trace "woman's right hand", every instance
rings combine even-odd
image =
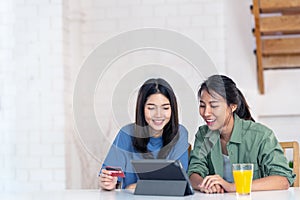
[[[102,189],[109,190],[114,190],[116,188],[117,180],[119,178],[115,177],[114,177],[110,175],[110,171],[106,170],[107,169],[102,169],[100,174],[99,177],[99,185]]]

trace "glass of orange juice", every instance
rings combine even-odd
[[[236,193],[239,195],[250,195],[251,193],[251,189],[253,174],[253,164],[249,163],[244,163],[240,164],[232,164],[233,176],[236,187]]]

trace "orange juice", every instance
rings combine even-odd
[[[251,190],[251,186],[253,173],[252,170],[233,170],[233,174],[234,180],[236,187],[236,192],[239,194],[250,194]]]

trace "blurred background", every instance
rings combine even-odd
[[[97,188],[97,175],[112,139],[121,125],[112,127],[114,120],[110,110],[102,110],[110,100],[98,103],[95,107],[97,111],[97,119],[103,126],[104,134],[99,134],[99,145],[91,149],[88,144],[83,145],[80,137],[76,132],[72,103],[75,82],[83,63],[97,46],[118,34],[139,28],[152,27],[173,30],[190,38],[201,46],[214,63],[218,73],[227,75],[235,81],[246,97],[256,120],[268,126],[273,130],[280,141],[296,140],[300,142],[300,71],[296,69],[282,70],[269,70],[264,72],[265,84],[265,94],[260,94],[257,85],[255,49],[255,40],[252,30],[254,22],[250,9],[251,0],[95,0],[0,0],[0,191],[31,191],[69,189],[76,188],[90,189]],[[196,92],[204,77],[196,78],[191,68],[178,59],[166,54],[158,55],[154,52],[148,51],[131,55],[114,64],[114,69],[108,75],[103,83],[99,82],[99,90],[96,95],[99,100],[110,95],[112,84],[126,75],[134,64],[137,68],[154,59],[156,63],[162,62],[166,66],[174,66],[173,70],[186,80],[195,94],[194,99],[190,99],[191,105],[195,105],[195,113],[198,112]],[[189,117],[181,116],[181,122],[185,122],[192,143],[198,126],[202,123],[198,115],[193,114]],[[133,121],[136,90],[143,82],[137,82],[128,102],[128,117]],[[152,77],[145,71],[144,77]],[[176,85],[176,80],[169,81]]]

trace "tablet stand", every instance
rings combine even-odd
[[[134,194],[137,195],[152,195],[171,196],[184,196],[187,185],[187,181],[183,180],[138,180]]]

